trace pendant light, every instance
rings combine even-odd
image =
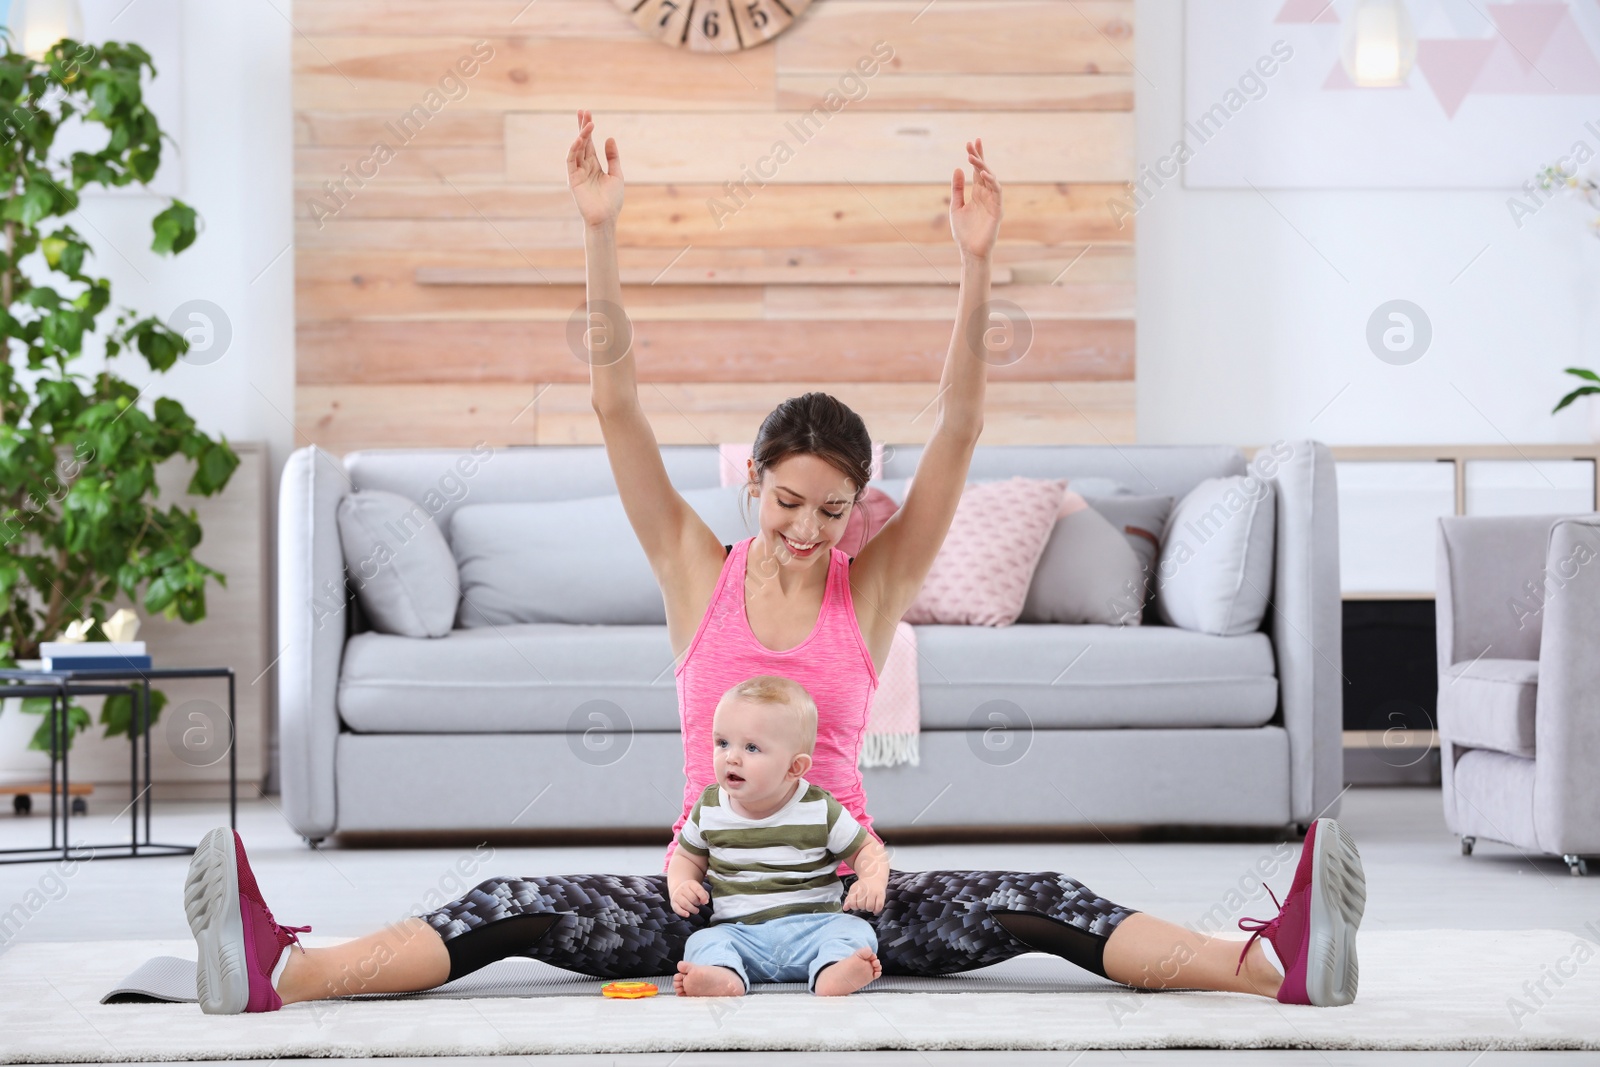
[[[82,13],[77,0],[12,0],[7,24],[10,31],[12,48],[36,59],[40,58],[61,39],[68,38],[81,41],[84,33]]]
[[[1416,58],[1416,35],[1403,0],[1356,0],[1355,6],[1344,24],[1341,40],[1341,62],[1349,78],[1356,86],[1365,88],[1394,87],[1405,84]]]

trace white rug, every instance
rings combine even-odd
[[[1600,946],[1560,931],[1363,931],[1360,998],[1351,1006],[1331,1009],[1286,1006],[1243,995],[1206,993],[862,993],[846,998],[774,995],[717,1000],[660,997],[632,1002],[587,997],[487,1000],[371,1000],[300,1004],[265,1015],[212,1017],[187,1004],[99,1004],[100,997],[151,956],[192,954],[192,941],[17,943],[0,960],[0,1063],[296,1057],[352,1057],[729,1050],[1193,1048],[1486,1049],[1600,1049]]]

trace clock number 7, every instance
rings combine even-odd
[[[665,27],[670,20],[678,5],[672,0],[661,0],[661,10],[664,12],[658,24],[661,27]]]

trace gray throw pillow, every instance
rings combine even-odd
[[[1141,496],[1131,495],[1097,496],[1085,495],[1085,501],[1125,537],[1138,558],[1141,570],[1146,577],[1146,603],[1154,588],[1153,577],[1162,534],[1172,509],[1174,498],[1170,496]]]
[[[1147,575],[1127,538],[1094,507],[1087,507],[1057,519],[1032,577],[1018,623],[1137,625],[1141,622]]]
[[[1089,507],[1058,519],[1035,571],[1019,622],[1124,625],[1141,625],[1153,584],[1151,580],[1161,531],[1173,504],[1171,496],[1136,497],[1105,479],[1105,486],[1122,495],[1083,497]]]
[[[1251,476],[1238,475],[1201,481],[1175,508],[1164,532],[1156,570],[1158,591],[1157,604],[1161,617],[1170,625],[1228,637],[1260,630],[1266,609],[1273,576],[1275,541],[1275,486],[1272,481]]]
[[[625,512],[618,494],[557,501],[463,505],[451,517],[450,540],[460,572],[462,597],[457,621],[462,628],[529,623],[607,624],[638,625],[666,623],[660,587]],[[723,542],[730,543],[754,535],[759,502],[752,499],[746,509],[751,519],[747,525],[740,504],[743,485],[682,491],[682,495]]]
[[[369,624],[381,632],[413,637],[440,637],[450,633],[456,616],[460,581],[455,558],[431,514],[415,501],[399,494],[381,490],[362,490],[344,496],[337,509],[337,525],[349,582],[355,587],[358,603]]]
[[[1112,478],[1095,476],[1069,479],[1068,490],[1082,495],[1085,499],[1128,496],[1133,492]]]

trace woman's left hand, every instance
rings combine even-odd
[[[1001,192],[1000,185],[985,162],[981,139],[967,143],[968,162],[973,168],[974,176],[970,187],[966,184],[964,170],[958,167],[954,173],[951,192],[950,215],[953,236],[963,255],[986,258],[992,253],[1002,215]]]

